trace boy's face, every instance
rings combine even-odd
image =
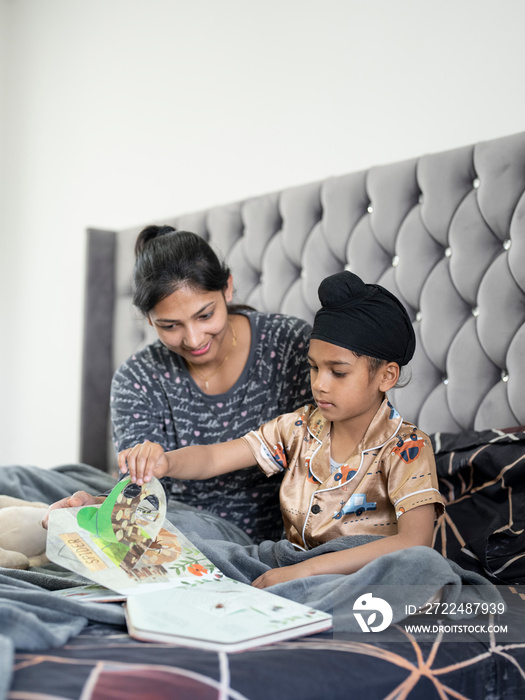
[[[383,400],[384,392],[391,388],[398,379],[394,376],[396,367],[395,363],[386,363],[374,374],[370,373],[367,358],[357,357],[350,350],[316,339],[311,339],[309,349],[310,377],[313,396],[324,417],[331,421],[350,421],[354,419],[371,421]]]

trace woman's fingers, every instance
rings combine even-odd
[[[103,501],[105,497],[95,497],[84,491],[79,491],[50,505],[42,521],[42,526],[47,529],[49,519],[49,515],[52,510],[63,508],[78,507],[97,504]]]

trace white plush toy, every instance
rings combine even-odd
[[[48,508],[47,504],[36,502],[31,502],[0,495],[0,567],[22,569],[35,566],[40,566],[49,562],[45,554],[47,531],[42,527],[41,522]]]

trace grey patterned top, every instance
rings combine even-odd
[[[181,357],[167,349],[160,341],[156,341],[127,360],[114,375],[111,394],[111,410],[114,440],[117,452],[147,439],[161,444],[166,451],[193,444],[211,444],[238,438],[281,414],[289,412],[311,400],[307,356],[310,327],[305,321],[289,316],[241,310],[250,320],[252,341],[249,356],[242,375],[228,392],[211,396],[202,392],[190,375]],[[230,520],[246,532],[256,541],[279,538],[283,532],[278,496],[280,478],[268,479],[255,467],[204,481],[169,481],[172,497]]]

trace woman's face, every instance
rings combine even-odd
[[[181,356],[189,363],[203,366],[217,359],[222,343],[228,330],[228,316],[226,303],[230,303],[234,294],[231,275],[224,291],[202,291],[183,286],[157,304],[148,316],[149,323],[154,327],[161,342],[170,350]]]

